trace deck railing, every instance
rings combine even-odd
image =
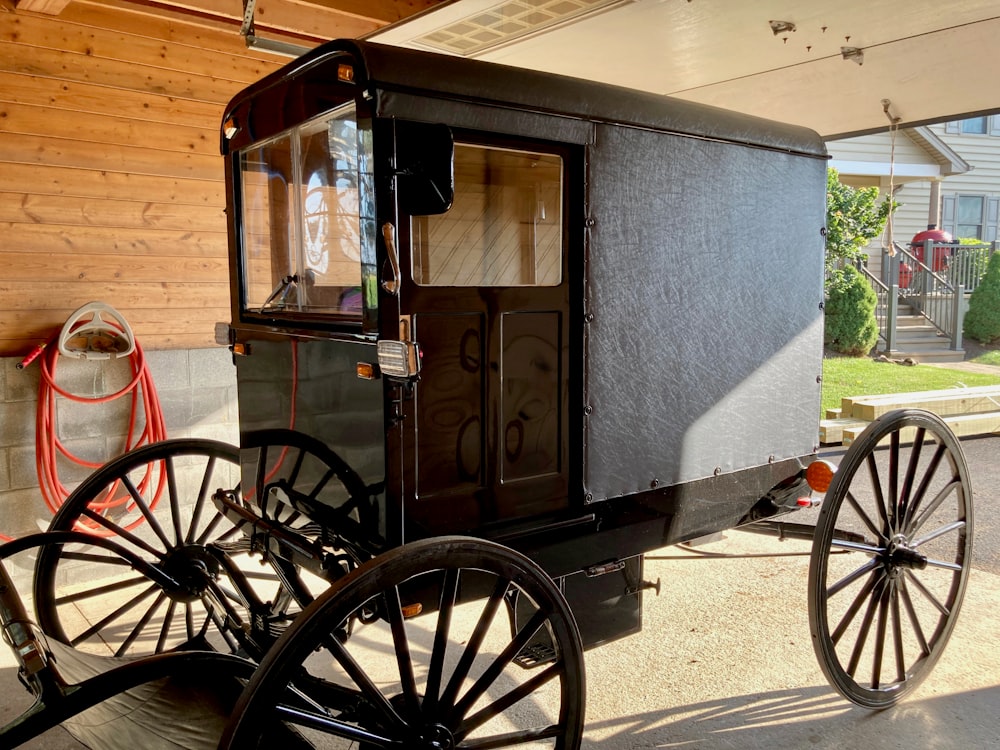
[[[954,254],[962,246],[926,242],[923,247],[910,248],[894,242],[896,252],[893,257],[883,250],[882,263],[883,283],[889,287],[895,286],[899,289],[895,297],[901,302],[907,304],[949,339],[949,349],[961,350],[963,321],[966,308],[966,281],[976,286],[981,275],[971,276],[978,271],[977,255],[970,253]],[[986,258],[991,246],[985,246]],[[961,258],[957,264],[951,262]],[[981,246],[973,246],[978,251]],[[981,268],[985,272],[985,262]]]
[[[883,248],[881,263],[881,277],[876,277],[860,262],[856,265],[868,281],[877,298],[876,317],[885,350],[891,352],[897,349],[898,313],[900,303],[909,305],[948,338],[951,350],[962,349],[962,328],[969,295],[977,287],[985,273],[989,259],[997,249],[997,242],[977,245],[938,244],[928,241],[918,248],[894,242],[895,254],[891,255]]]
[[[898,287],[889,287],[867,269],[863,263],[858,263],[857,267],[869,284],[876,295],[877,299],[875,314],[879,329],[879,336],[883,341],[885,351],[892,351],[896,349],[896,323],[898,315]]]

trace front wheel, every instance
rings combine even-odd
[[[411,543],[376,557],[338,581],[305,610],[263,660],[237,705],[220,748],[247,750],[282,725],[322,747],[401,748],[541,747],[568,750],[581,746],[585,695],[582,647],[576,624],[562,594],[549,577],[531,561],[509,548],[477,539],[446,537]],[[502,605],[517,616],[496,617]]]
[[[808,591],[810,626],[818,660],[831,685],[850,701],[867,708],[879,709],[891,706],[916,687],[927,676],[942,653],[955,624],[969,575],[973,525],[972,494],[967,464],[958,440],[938,416],[921,410],[907,409],[891,412],[874,421],[850,447],[837,470],[820,512],[811,555]]]

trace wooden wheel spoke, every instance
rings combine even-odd
[[[365,671],[337,639],[335,636],[329,636],[324,641],[323,645],[344,670],[357,687],[366,703],[381,715],[386,726],[393,728],[394,733],[408,732],[408,725]]]
[[[961,482],[956,480],[951,482],[941,489],[933,499],[926,507],[922,508],[918,516],[909,523],[908,531],[911,536],[917,533],[941,506],[947,497],[961,489]]]
[[[148,583],[149,579],[140,575],[129,577],[129,578],[76,592],[71,594],[67,594],[56,597],[55,603],[60,606],[67,604],[83,601],[93,598],[100,598],[108,594],[133,587],[140,584]]]
[[[488,632],[496,613],[510,586],[510,581],[499,577],[496,583],[491,595],[483,609],[475,628],[441,698],[442,705],[454,705],[462,684],[465,680]]]
[[[939,443],[928,465],[924,471],[920,484],[914,493],[908,506],[903,525],[903,530],[907,535],[914,533],[913,520],[920,509],[929,487],[930,483],[936,474],[942,460],[947,451],[947,446]]]
[[[914,437],[898,501],[899,507],[899,519],[898,528],[905,528],[905,523],[909,513],[909,508],[914,481],[919,464],[926,432],[925,428],[918,428]]]
[[[151,585],[146,589],[130,599],[79,635],[70,641],[70,645],[76,646],[89,639],[103,630],[109,625],[137,607],[155,592],[160,591],[156,585]]]
[[[889,530],[891,535],[898,533],[901,520],[899,513],[899,470],[900,448],[900,431],[893,431],[890,435],[890,439],[888,475],[888,502],[887,509],[889,513]]]
[[[831,634],[831,639],[834,644],[838,644],[844,633],[853,621],[858,612],[873,590],[880,579],[878,570],[871,572],[869,579],[861,589],[845,612],[840,622]]]
[[[911,571],[907,570],[905,574],[908,580],[926,600],[934,606],[942,616],[948,617],[951,613],[950,609],[935,596]]]
[[[855,640],[848,664],[845,668],[847,673],[853,677],[856,673],[865,647],[867,645],[869,633],[879,607],[886,579],[881,578],[873,588],[873,592],[868,599],[868,605],[866,609]]]
[[[165,650],[168,637],[172,626],[177,603],[172,600],[169,603],[161,626],[154,653],[161,653]]]
[[[170,541],[159,522],[156,518],[146,501],[128,476],[122,476],[121,480],[145,520],[166,549],[170,549],[175,545]],[[169,467],[172,463],[168,460],[165,464]],[[170,473],[168,467],[168,478]]]
[[[893,587],[892,593],[891,612],[893,631],[894,656],[896,665],[896,682],[899,683],[905,681],[905,658],[901,616],[900,607],[900,600],[902,596],[901,586],[898,584]]]
[[[456,704],[451,716],[453,720],[458,717],[465,716],[475,703],[494,683],[503,671],[532,639],[548,618],[549,613],[539,609],[519,631],[501,653],[495,659],[464,695],[461,701]]]
[[[851,584],[880,567],[881,563],[878,559],[869,559],[864,565],[859,567],[846,576],[827,588],[826,595],[828,599],[839,593]]]
[[[408,715],[412,717],[420,716],[420,704],[406,630],[398,587],[394,586],[384,593],[383,598],[386,614],[390,627],[402,692]]]
[[[215,456],[209,456],[202,477],[198,494],[193,505],[184,538],[184,542],[189,544],[194,540],[197,529],[201,519],[201,515],[211,492],[214,492],[211,479],[214,475],[217,462]]]
[[[173,458],[168,456],[164,461],[167,480],[168,498],[174,535],[174,544],[179,545],[183,542],[184,536],[181,525],[181,516],[180,499],[178,491],[176,473]]]
[[[925,656],[930,653],[930,648],[914,606],[906,583],[907,579],[905,576],[900,582],[899,590],[901,598],[913,631],[913,634],[921,650],[921,654]]]
[[[876,629],[873,655],[871,685],[875,690],[880,686],[889,615],[889,607],[892,594],[892,586],[891,581],[887,581],[879,597]]]
[[[868,529],[880,540],[884,543],[888,541],[888,537],[885,532],[885,526],[886,524],[884,507],[880,504],[877,506],[880,512],[880,516],[883,520],[883,528],[880,529],[874,522],[849,490],[845,499]]]
[[[432,716],[437,709],[448,642],[457,593],[460,572],[456,569],[447,569],[443,580],[438,617],[425,687],[423,710],[424,716]]]
[[[883,527],[880,537],[886,539],[891,538],[891,528],[886,506],[886,502],[878,470],[875,454],[872,452],[866,456],[866,462],[869,474],[871,484],[871,488],[874,496],[874,503]]]
[[[130,542],[137,547],[160,559],[164,558],[165,552],[157,549],[148,543],[122,527],[89,508],[85,508],[81,514],[97,523],[104,528],[116,535]]]
[[[512,732],[487,738],[463,742],[461,746],[464,750],[491,750],[498,748],[514,747],[525,743],[548,739],[559,738],[563,733],[565,728],[556,725],[546,727],[529,729],[517,732]]]
[[[966,523],[963,519],[942,526],[927,534],[913,540],[911,546],[915,549],[931,541],[952,533],[958,531],[964,531],[966,527]]]
[[[502,713],[539,689],[553,679],[563,675],[564,667],[561,661],[551,665],[541,672],[466,719],[461,722],[456,732],[456,740],[461,741],[471,732]]]

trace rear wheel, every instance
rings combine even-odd
[[[43,631],[77,648],[116,655],[158,653],[192,644],[236,652],[243,651],[258,659],[261,645],[249,640],[247,622],[265,620],[272,610],[269,601],[281,601],[283,588],[273,570],[248,561],[241,566],[234,561],[249,549],[239,528],[216,508],[211,499],[216,490],[239,487],[239,450],[225,443],[198,439],[173,439],[145,446],[116,458],[87,478],[67,499],[50,524],[49,531],[80,531],[113,541],[163,573],[170,584],[154,582],[137,571],[111,548],[87,544],[52,544],[40,548],[35,570],[34,591],[36,614]]]
[[[969,573],[972,542],[972,494],[966,461],[958,440],[939,417],[921,410],[909,409],[891,412],[874,421],[850,447],[836,472],[819,515],[810,564],[808,595],[812,637],[819,663],[833,687],[853,703],[875,709],[889,707],[915,688],[928,674],[943,651],[957,619]]]
[[[220,747],[244,750],[259,746],[259,739],[280,723],[324,748],[389,748],[543,747],[564,750],[581,746],[585,693],[582,647],[573,616],[557,586],[534,563],[508,548],[481,540],[451,537],[414,542],[376,557],[336,583],[303,612],[266,657],[240,699]],[[503,604],[516,618],[495,617]]]

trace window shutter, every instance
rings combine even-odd
[[[988,132],[990,136],[1000,136],[1000,116],[995,115],[988,118]]]
[[[960,134],[960,121],[952,121],[945,124],[945,133],[950,134]]]
[[[998,230],[998,219],[1000,219],[1000,199],[996,198],[987,198],[986,217],[983,240],[986,242],[992,242],[997,240]]]
[[[941,224],[941,229],[950,232],[954,237],[956,230],[956,225],[955,221],[956,215],[956,195],[947,195],[942,197]]]

